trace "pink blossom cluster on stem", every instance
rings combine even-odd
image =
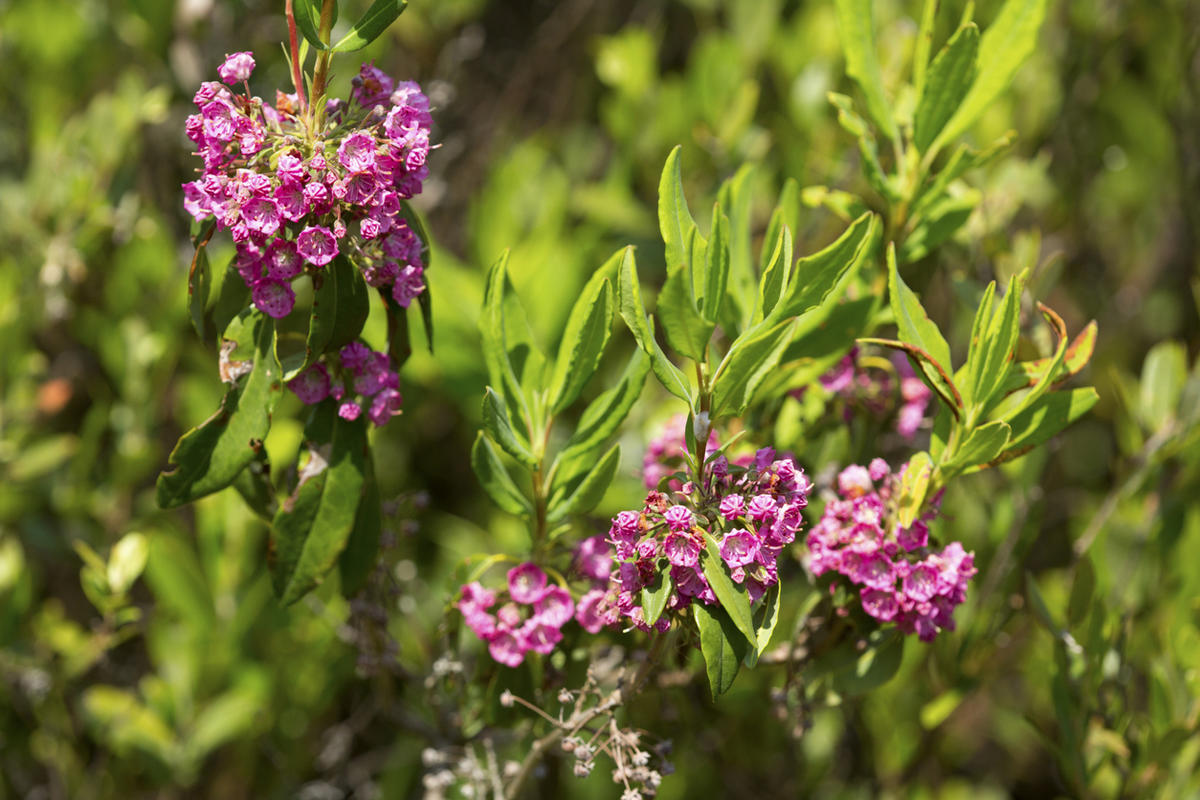
[[[877,369],[873,371],[862,365],[860,349],[856,346],[830,370],[820,377],[819,382],[823,388],[846,402],[845,414],[848,419],[854,407],[860,407],[877,416],[887,413],[893,393],[893,384],[887,372]],[[895,430],[906,439],[912,439],[922,424],[933,393],[915,373],[904,354],[893,353],[891,362],[899,379],[900,402],[895,422]]]
[[[288,382],[288,386],[304,404],[317,404],[330,397],[339,403],[338,412],[343,419],[356,420],[364,413],[373,424],[380,426],[401,412],[402,396],[399,390],[399,376],[385,353],[375,351],[360,342],[352,342],[341,349],[336,359],[328,356],[321,362],[313,365]]]
[[[488,652],[495,661],[509,667],[519,666],[529,651],[548,655],[562,639],[561,628],[575,616],[575,605],[569,590],[556,584],[549,584],[546,573],[533,562],[525,562],[508,571],[506,590],[497,591],[488,589],[477,581],[463,585],[457,605],[468,627],[482,640],[488,644]]]
[[[672,499],[662,492],[650,491],[641,510],[623,511],[613,518],[608,536],[614,547],[617,561],[600,613],[608,625],[628,624],[649,631],[642,602],[641,589],[655,584],[661,574],[669,576],[671,588],[664,615],[655,622],[656,630],[667,631],[672,616],[681,616],[694,600],[709,605],[718,601],[704,573],[710,537],[715,542],[719,556],[733,581],[744,586],[752,603],[758,601],[778,581],[777,560],[784,547],[793,542],[803,523],[802,515],[812,484],[790,458],[776,458],[773,449],[763,448],[744,466],[731,464],[721,455],[705,465],[703,486],[685,483]]]
[[[249,93],[248,80],[256,64],[250,51],[229,55],[217,72],[233,91],[216,82],[203,83],[193,99],[199,111],[187,118],[186,131],[204,162],[201,177],[183,185],[185,209],[197,220],[213,218],[218,230],[228,229],[236,246],[234,268],[250,290],[254,307],[277,320],[291,315],[297,299],[291,283],[306,272],[319,282],[333,259],[343,257],[361,271],[367,284],[389,293],[392,300],[405,309],[424,289],[423,243],[404,218],[402,202],[418,194],[429,173],[425,161],[430,149],[430,103],[415,82],[397,82],[372,65],[364,65],[353,81],[350,101],[328,100],[322,130],[310,130],[311,118],[299,115],[297,95],[277,92],[274,106]],[[353,345],[337,359],[328,357],[288,384],[306,402],[318,402],[328,396],[357,395],[340,403],[340,415],[351,420],[364,412],[378,425],[399,410],[398,380],[385,354],[362,355]]]
[[[837,478],[838,497],[827,502],[822,518],[807,535],[809,567],[814,576],[829,574],[838,576],[830,591],[836,590],[838,580],[857,593],[862,610],[881,623],[894,623],[903,633],[917,633],[921,641],[932,641],[940,630],[954,630],[953,610],[965,600],[968,580],[976,574],[973,553],[966,552],[960,543],[954,541],[939,549],[930,542],[929,523],[936,517],[939,498],[935,498],[931,509],[905,529],[894,520],[900,485],[907,464],[894,474],[887,463],[877,457],[866,467],[854,465],[845,468]]]

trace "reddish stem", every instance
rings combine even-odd
[[[299,56],[298,42],[294,11],[293,0],[285,0],[285,11],[288,24],[289,41],[292,65],[292,77],[298,100],[299,116],[303,116],[306,109],[306,100],[303,88],[303,81]]]

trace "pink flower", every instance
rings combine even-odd
[[[531,562],[527,562],[510,569],[507,575],[510,596],[516,602],[524,604],[533,604],[540,598],[547,583],[547,576],[539,567]]]
[[[298,253],[311,263],[319,268],[331,262],[339,253],[338,245],[332,234],[327,228],[320,226],[308,226],[297,236],[296,243]]]
[[[604,582],[608,579],[612,566],[612,559],[611,548],[603,536],[597,535],[582,540],[576,547],[574,557],[574,565],[577,572],[583,577],[595,582]]]
[[[674,566],[683,567],[695,567],[698,561],[701,548],[694,538],[685,533],[673,532],[666,536],[663,547],[664,553],[669,563]]]
[[[897,615],[899,608],[894,592],[878,589],[870,589],[863,592],[861,600],[863,608],[866,613],[882,622],[892,621]]]
[[[559,628],[536,619],[530,619],[523,627],[519,634],[522,646],[526,649],[545,655],[551,653],[558,642],[562,640],[562,634]]]
[[[570,619],[574,612],[574,603],[568,590],[556,585],[545,589],[541,596],[534,604],[534,618],[539,619],[542,623],[556,628],[560,627]]]
[[[382,426],[393,416],[401,412],[402,396],[395,388],[384,388],[376,395],[368,412],[368,417],[375,426]]]
[[[752,498],[747,508],[747,512],[751,518],[757,521],[761,521],[769,517],[773,516],[776,510],[776,500],[769,494],[761,494]]]
[[[518,667],[523,661],[525,651],[521,643],[511,632],[503,632],[494,636],[489,643],[488,647],[489,653],[496,662],[509,667]]]
[[[245,51],[228,55],[225,61],[218,69],[218,73],[224,82],[231,85],[240,82],[248,80],[255,66],[255,61],[251,52]]]
[[[599,632],[606,624],[601,611],[601,605],[606,595],[605,590],[597,588],[589,591],[582,596],[576,606],[575,619],[585,631],[594,634]]]
[[[425,288],[422,268],[410,265],[402,269],[393,286],[392,295],[394,300],[402,307],[407,308],[411,303]]]
[[[844,496],[852,498],[863,495],[871,491],[873,486],[868,470],[858,465],[852,465],[845,468],[838,476],[838,490]]]
[[[310,405],[318,403],[330,395],[330,378],[324,366],[320,364],[315,364],[297,376],[287,383],[288,388],[292,390],[302,402]]]
[[[338,413],[341,418],[351,422],[355,420],[362,414],[362,408],[356,403],[352,401],[346,401],[339,406]]]
[[[274,280],[281,282],[289,281],[302,271],[303,265],[294,244],[281,238],[277,238],[272,242],[267,251],[267,275]]]
[[[256,281],[252,288],[252,299],[255,306],[260,310],[272,317],[277,319],[285,317],[291,312],[295,304],[295,295],[289,284],[277,282],[267,278]]]
[[[342,166],[351,173],[360,173],[371,169],[375,163],[375,140],[371,135],[363,131],[359,131],[348,136],[343,139],[338,149],[338,159]]]
[[[724,518],[728,521],[732,521],[736,519],[744,513],[745,505],[744,498],[739,494],[730,494],[722,498],[719,507],[719,511]]]
[[[688,530],[691,526],[693,522],[693,513],[687,508],[680,505],[676,505],[667,509],[663,516],[669,527],[673,531],[681,531]]]
[[[724,537],[720,550],[720,554],[723,560],[732,568],[745,566],[755,561],[759,552],[759,541],[753,534],[744,529],[735,529]]]

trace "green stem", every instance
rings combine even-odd
[[[320,132],[324,124],[324,106],[323,99],[331,54],[330,50],[321,50],[318,54],[310,91],[309,106],[312,119],[312,131]],[[318,32],[320,40],[328,47],[330,41],[336,0],[323,0]]]

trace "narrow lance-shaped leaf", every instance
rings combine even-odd
[[[720,555],[718,544],[712,534],[705,532],[706,548],[701,554],[701,569],[719,603],[728,614],[735,627],[745,638],[745,642],[750,646],[757,646],[757,640],[748,596],[744,587],[734,584],[728,573],[728,569]]]
[[[338,52],[348,52],[361,49],[380,36],[393,21],[405,10],[408,0],[376,0],[351,29],[332,49]]]
[[[156,487],[156,499],[160,508],[171,508],[188,503],[229,486],[255,457],[269,430],[272,410],[282,390],[280,367],[274,355],[274,327],[259,314],[248,311],[243,318],[250,327],[245,333],[243,346],[253,342],[253,363],[243,384],[228,389],[220,409],[212,417],[183,435],[169,457],[170,469],[159,476]]]
[[[573,402],[596,371],[611,333],[614,305],[612,285],[608,278],[602,277],[598,281],[594,278],[584,290],[573,308],[564,331],[548,392],[552,413],[558,413]]]
[[[926,152],[933,141],[959,106],[975,78],[979,39],[978,28],[972,23],[967,23],[956,32],[934,60],[929,71],[928,80],[918,103],[914,118],[914,143],[920,152]]]
[[[980,342],[980,346],[968,355],[968,373],[970,381],[969,402],[984,412],[989,408],[993,399],[1001,388],[1012,365],[1016,346],[1019,338],[1020,300],[1024,285],[1024,273],[1010,280],[1003,303],[994,314]]]
[[[1004,421],[996,420],[974,429],[950,460],[941,465],[944,472],[951,474],[978,465],[984,465],[996,458],[1006,447],[1012,430]]]
[[[215,229],[215,220],[208,220],[204,224],[196,241],[196,247],[189,272],[188,287],[188,307],[193,326],[200,338],[207,341],[210,337],[206,324],[206,307],[210,292],[212,276],[206,249],[208,243]]]
[[[698,309],[692,296],[691,281],[686,264],[680,264],[670,268],[663,288],[659,295],[655,313],[670,346],[681,355],[696,361],[703,361],[708,343],[715,327],[714,323],[706,320]]]
[[[864,214],[854,221],[836,241],[817,253],[800,258],[793,269],[791,278],[783,298],[763,324],[772,325],[779,320],[798,315],[821,304],[848,271],[858,266],[869,256],[879,229],[878,218],[872,214]]]
[[[666,250],[665,255],[667,267],[685,263],[687,242],[691,230],[695,228],[695,222],[691,215],[683,192],[680,162],[681,146],[676,145],[669,154],[663,168],[659,186],[658,211],[659,224]]]
[[[647,321],[642,301],[632,247],[624,251],[620,267],[619,300],[620,313],[641,349],[650,357],[651,367],[658,379],[669,392],[693,405],[692,392],[686,377],[665,355],[655,339],[652,329]]]
[[[321,40],[319,32],[319,25],[321,9],[321,0],[294,0],[293,6],[296,25],[310,45],[320,50],[328,50],[332,49],[329,45]],[[337,22],[337,3],[334,2],[331,24]]]
[[[1007,448],[993,463],[997,463],[1015,458],[1046,441],[1089,411],[1100,398],[1093,387],[1088,387],[1066,391],[1053,392],[1045,395],[1029,408],[1007,421],[1012,431]]]
[[[997,17],[981,37],[978,54],[979,73],[966,97],[934,142],[934,148],[961,135],[992,103],[1011,81],[1018,68],[1036,47],[1038,35],[1049,0],[1006,0]]]
[[[770,314],[781,299],[790,276],[793,243],[790,229],[786,225],[779,228],[773,245],[771,258],[764,267],[760,280],[758,305],[759,309],[758,319]],[[764,252],[768,244],[764,243]]]
[[[884,93],[882,75],[876,53],[874,33],[873,0],[837,0],[836,7],[842,47],[846,60],[847,73],[858,83],[864,95],[870,116],[889,139],[896,139],[898,134],[891,110]]]
[[[723,608],[706,605],[700,602],[693,602],[691,606],[699,635],[702,655],[705,661],[707,676],[714,701],[732,686],[748,647],[742,635]]]
[[[635,349],[625,370],[615,386],[599,396],[586,407],[575,430],[556,458],[556,462],[565,462],[598,446],[616,432],[640,395],[649,367],[649,359],[643,351]]]
[[[942,367],[942,373],[949,375],[952,370],[949,346],[936,325],[927,315],[918,298],[900,277],[896,264],[894,246],[889,245],[887,255],[889,274],[889,298],[901,340],[919,348],[929,355],[931,359]],[[941,379],[938,370],[930,364],[922,361],[919,365],[927,383],[934,387]]]
[[[272,525],[271,572],[275,593],[285,605],[293,603],[321,583],[344,549],[353,529],[364,492],[368,447],[365,417],[352,421],[341,419],[331,398],[316,406],[305,433],[310,459],[301,470],[298,486],[277,513]]]
[[[935,27],[937,9],[939,4],[939,0],[924,0],[918,33],[914,49],[912,68],[914,91],[918,97],[922,96]]]
[[[673,589],[673,585],[669,569],[659,567],[656,571],[654,580],[640,591],[643,609],[643,620],[646,625],[653,627],[665,609]]]
[[[477,435],[471,453],[471,465],[482,487],[497,505],[504,510],[515,515],[524,515],[530,511],[529,501],[521,493],[506,470],[502,461],[487,437],[480,431]]]
[[[750,649],[744,658],[744,662],[747,667],[753,668],[757,663],[758,659],[768,647],[779,617],[780,599],[780,584],[776,583],[767,589],[761,606],[757,613],[756,628],[757,642],[755,648]]]
[[[588,473],[571,494],[560,502],[552,503],[547,518],[549,522],[557,522],[570,514],[585,513],[595,507],[600,501],[616,474],[620,461],[620,444],[614,444]]]
[[[517,433],[512,426],[504,402],[489,385],[485,390],[481,413],[483,428],[492,440],[513,457],[526,466],[532,469],[537,467],[538,460],[529,449],[526,437]]]
[[[910,459],[901,480],[897,520],[902,527],[909,528],[917,518],[923,505],[932,475],[933,465],[928,453],[920,452]]]
[[[372,460],[368,454],[365,460],[365,480],[363,494],[350,535],[338,560],[341,590],[344,596],[350,597],[363,589],[377,561],[382,530],[382,509],[380,492]]]
[[[701,304],[701,311],[705,319],[714,322],[718,320],[726,293],[726,286],[730,276],[731,260],[730,222],[718,205],[714,206],[713,228],[707,251],[707,269],[706,284],[699,300]],[[748,272],[751,268],[747,262],[744,269]],[[748,252],[745,259],[748,263]]]
[[[725,415],[740,415],[749,404],[757,387],[775,367],[790,342],[798,320],[789,318],[771,328],[752,334],[748,332],[736,341],[721,363],[713,377],[713,388],[712,417],[714,421]]]

